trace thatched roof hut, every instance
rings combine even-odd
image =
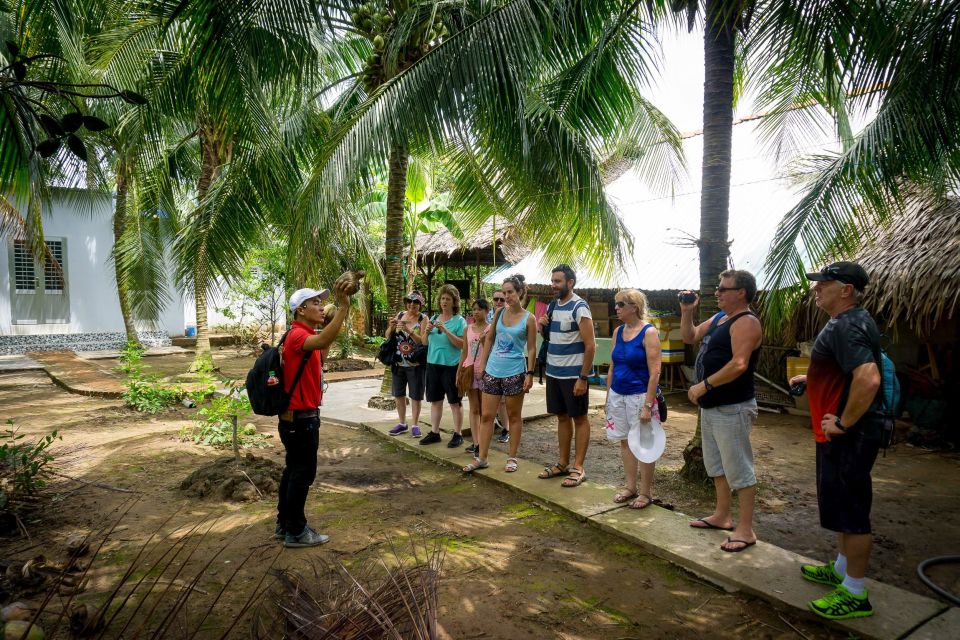
[[[479,230],[462,241],[455,237],[448,229],[444,228],[432,233],[418,233],[415,242],[418,263],[425,268],[444,265],[453,267],[500,264],[507,262],[517,262],[529,252],[520,240],[517,230],[510,222],[501,219],[496,221],[496,231],[494,235],[494,219],[490,218]],[[496,238],[496,256],[494,252],[494,238]]]
[[[900,332],[904,329],[911,331],[923,342],[933,340],[938,327],[956,320],[960,311],[960,199],[952,198],[947,203],[937,206],[914,204],[884,227],[877,229],[868,243],[855,255],[849,259],[862,265],[870,276],[871,281],[864,293],[863,306],[890,330]],[[809,339],[827,320],[811,300],[797,315],[793,324],[793,334],[799,339]]]

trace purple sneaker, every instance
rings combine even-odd
[[[417,426],[413,426],[410,433],[411,437],[416,438],[420,438],[422,434],[420,428]]]
[[[396,436],[406,432],[408,428],[406,424],[398,423],[391,429],[388,432],[390,436]]]

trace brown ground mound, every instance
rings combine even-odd
[[[189,495],[203,498],[210,497],[224,501],[241,502],[256,501],[267,495],[276,495],[282,475],[282,466],[272,460],[256,457],[249,453],[238,462],[233,456],[220,458],[197,469],[181,482],[180,489]]]

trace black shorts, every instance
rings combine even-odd
[[[455,365],[428,364],[426,366],[426,401],[431,402],[442,401],[445,397],[450,405],[457,405],[461,403],[461,398],[457,386],[457,372],[459,367]]]
[[[394,365],[392,369],[391,393],[393,397],[397,398],[406,396],[415,401],[422,401],[424,397],[425,383],[425,367],[421,365],[411,367],[407,366],[400,366]]]
[[[866,534],[871,533],[870,514],[872,503],[872,488],[871,471],[879,451],[880,441],[878,434],[872,425],[860,425],[851,429],[849,433],[827,442],[816,444],[816,462],[817,492],[821,526],[837,533]]]
[[[584,416],[588,413],[589,391],[581,396],[574,395],[573,390],[577,379],[562,379],[554,378],[548,375],[546,379],[546,396],[547,412],[554,415],[566,415],[572,417]]]

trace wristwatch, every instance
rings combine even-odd
[[[714,385],[710,384],[708,380],[708,378],[704,378],[703,382],[706,391],[709,391],[714,389]]]
[[[578,378],[579,380],[588,381],[589,379],[589,377],[584,375],[579,375]]]
[[[654,406],[654,403],[644,403],[644,407],[645,407],[651,410]]]
[[[846,432],[847,431],[847,427],[841,424],[840,418],[838,416],[835,421],[835,426],[841,430],[842,432]]]
[[[535,371],[533,370],[528,370],[527,373],[527,375],[534,375],[535,373]]]

